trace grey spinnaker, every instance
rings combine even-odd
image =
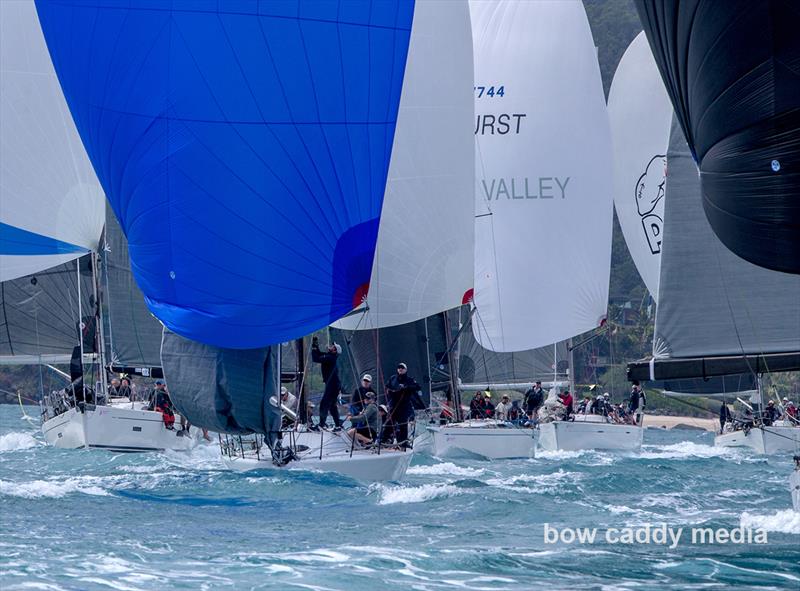
[[[679,358],[778,353],[800,351],[800,276],[769,270],[748,262],[729,251],[715,234],[704,214],[697,169],[679,125],[674,120],[667,159],[668,172],[666,188],[663,250],[661,265],[659,304],[656,313],[654,348],[654,356]]]
[[[80,316],[85,317],[87,331],[93,328],[94,301],[90,261],[88,255],[31,275],[0,283],[0,357],[10,358],[16,363],[39,363],[39,356],[64,356],[63,362],[68,362],[74,348],[79,343],[78,328]],[[94,337],[84,338],[86,352],[90,352]],[[78,272],[80,264],[80,308],[78,300],[79,287]]]
[[[270,403],[270,399],[279,390],[278,347],[267,347],[255,349],[226,349],[204,344],[184,338],[165,329],[162,344],[162,365],[170,396],[178,411],[194,425],[218,432],[235,434],[258,433],[276,435],[280,428],[280,415],[276,406]]]
[[[110,350],[110,360],[114,365],[154,367],[160,366],[160,356],[162,325],[151,313],[145,304],[144,297],[132,274],[127,241],[111,209],[106,207],[106,235],[105,268],[106,278],[103,286],[106,290],[106,294],[108,332],[107,343]]]

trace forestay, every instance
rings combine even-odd
[[[667,151],[673,108],[644,33],[640,33],[629,46],[619,63],[609,92],[608,109],[614,152],[614,204],[627,246],[638,271],[651,295],[657,299],[664,223],[664,203],[667,169]]]
[[[60,265],[97,248],[103,226],[103,193],[81,143],[53,68],[37,17],[33,0],[0,3],[0,159],[0,281],[7,281]]]
[[[320,2],[197,3],[166,0],[129,0],[121,4],[99,0],[38,0],[38,13],[55,67],[80,135],[127,239],[135,277],[152,312],[170,329],[185,337],[219,347],[247,349],[289,340],[330,324],[352,309],[353,301],[370,276],[403,81],[414,3],[405,1],[324,3]]]
[[[368,292],[364,289],[365,300],[352,302],[363,310],[348,316],[333,325],[339,328],[351,330],[380,328],[413,322],[459,305],[473,281],[474,213],[474,140],[470,130],[474,109],[471,91],[473,78],[472,41],[467,2],[458,0],[449,2],[421,1],[416,5],[396,131]]]
[[[656,315],[653,354],[657,357],[706,357],[726,355],[743,355],[800,351],[800,276],[769,270],[748,262],[729,251],[716,235],[704,214],[697,168],[678,124],[674,122],[667,156],[669,166],[665,204],[665,222],[659,300]]]
[[[480,345],[495,351],[520,351],[551,344],[599,326],[606,315],[609,282],[612,222],[612,183],[610,134],[596,51],[585,12],[580,2],[533,2],[506,0],[498,2],[470,2],[475,52],[476,216],[475,283],[473,332]]]

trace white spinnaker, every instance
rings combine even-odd
[[[608,109],[614,152],[614,203],[624,237],[636,267],[653,298],[658,298],[667,163],[666,159],[673,109],[644,32],[641,32],[632,42],[621,59],[614,77],[609,94]]]
[[[612,219],[612,181],[610,133],[597,56],[586,14],[580,1],[529,2],[523,0],[479,1],[470,1],[475,55],[476,211],[475,282],[473,332],[480,345],[495,351],[520,351],[554,343],[597,327],[606,316],[610,270]]]
[[[474,108],[471,91],[473,76],[472,46],[468,4],[464,1],[421,0],[416,3],[406,68],[389,171],[365,312],[351,314],[333,325],[347,330],[380,328],[409,323],[460,305],[473,280],[474,210],[474,139],[470,131]]]
[[[104,222],[104,195],[84,149],[65,101],[44,40],[33,0],[0,1],[0,138],[0,222],[17,228],[89,250],[96,250]],[[55,266],[85,253],[77,252],[68,254],[0,254],[0,280],[9,280]]]

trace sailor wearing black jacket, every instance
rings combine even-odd
[[[408,424],[413,416],[412,396],[422,389],[414,379],[407,375],[407,367],[405,363],[399,363],[397,367],[397,373],[391,377],[385,385],[390,407],[390,419],[396,424],[397,442],[405,449],[408,445]]]
[[[329,412],[334,422],[335,426],[334,430],[341,430],[342,422],[338,410],[338,397],[341,387],[337,366],[338,357],[341,352],[341,346],[336,343],[329,344],[327,353],[320,352],[318,337],[312,337],[312,361],[321,365],[321,371],[325,387],[319,409],[319,425],[324,428]]]

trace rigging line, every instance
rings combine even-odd
[[[717,262],[717,268],[723,287],[723,291],[728,309],[730,314],[732,325],[734,329],[742,356],[750,372],[757,378],[757,373],[751,365],[745,350],[738,327],[728,291],[728,287],[725,282],[725,275],[722,269],[722,264],[719,255],[719,247],[715,247],[714,250],[715,258]],[[763,358],[764,354],[762,350],[761,357]],[[747,308],[744,309],[747,313]]]

